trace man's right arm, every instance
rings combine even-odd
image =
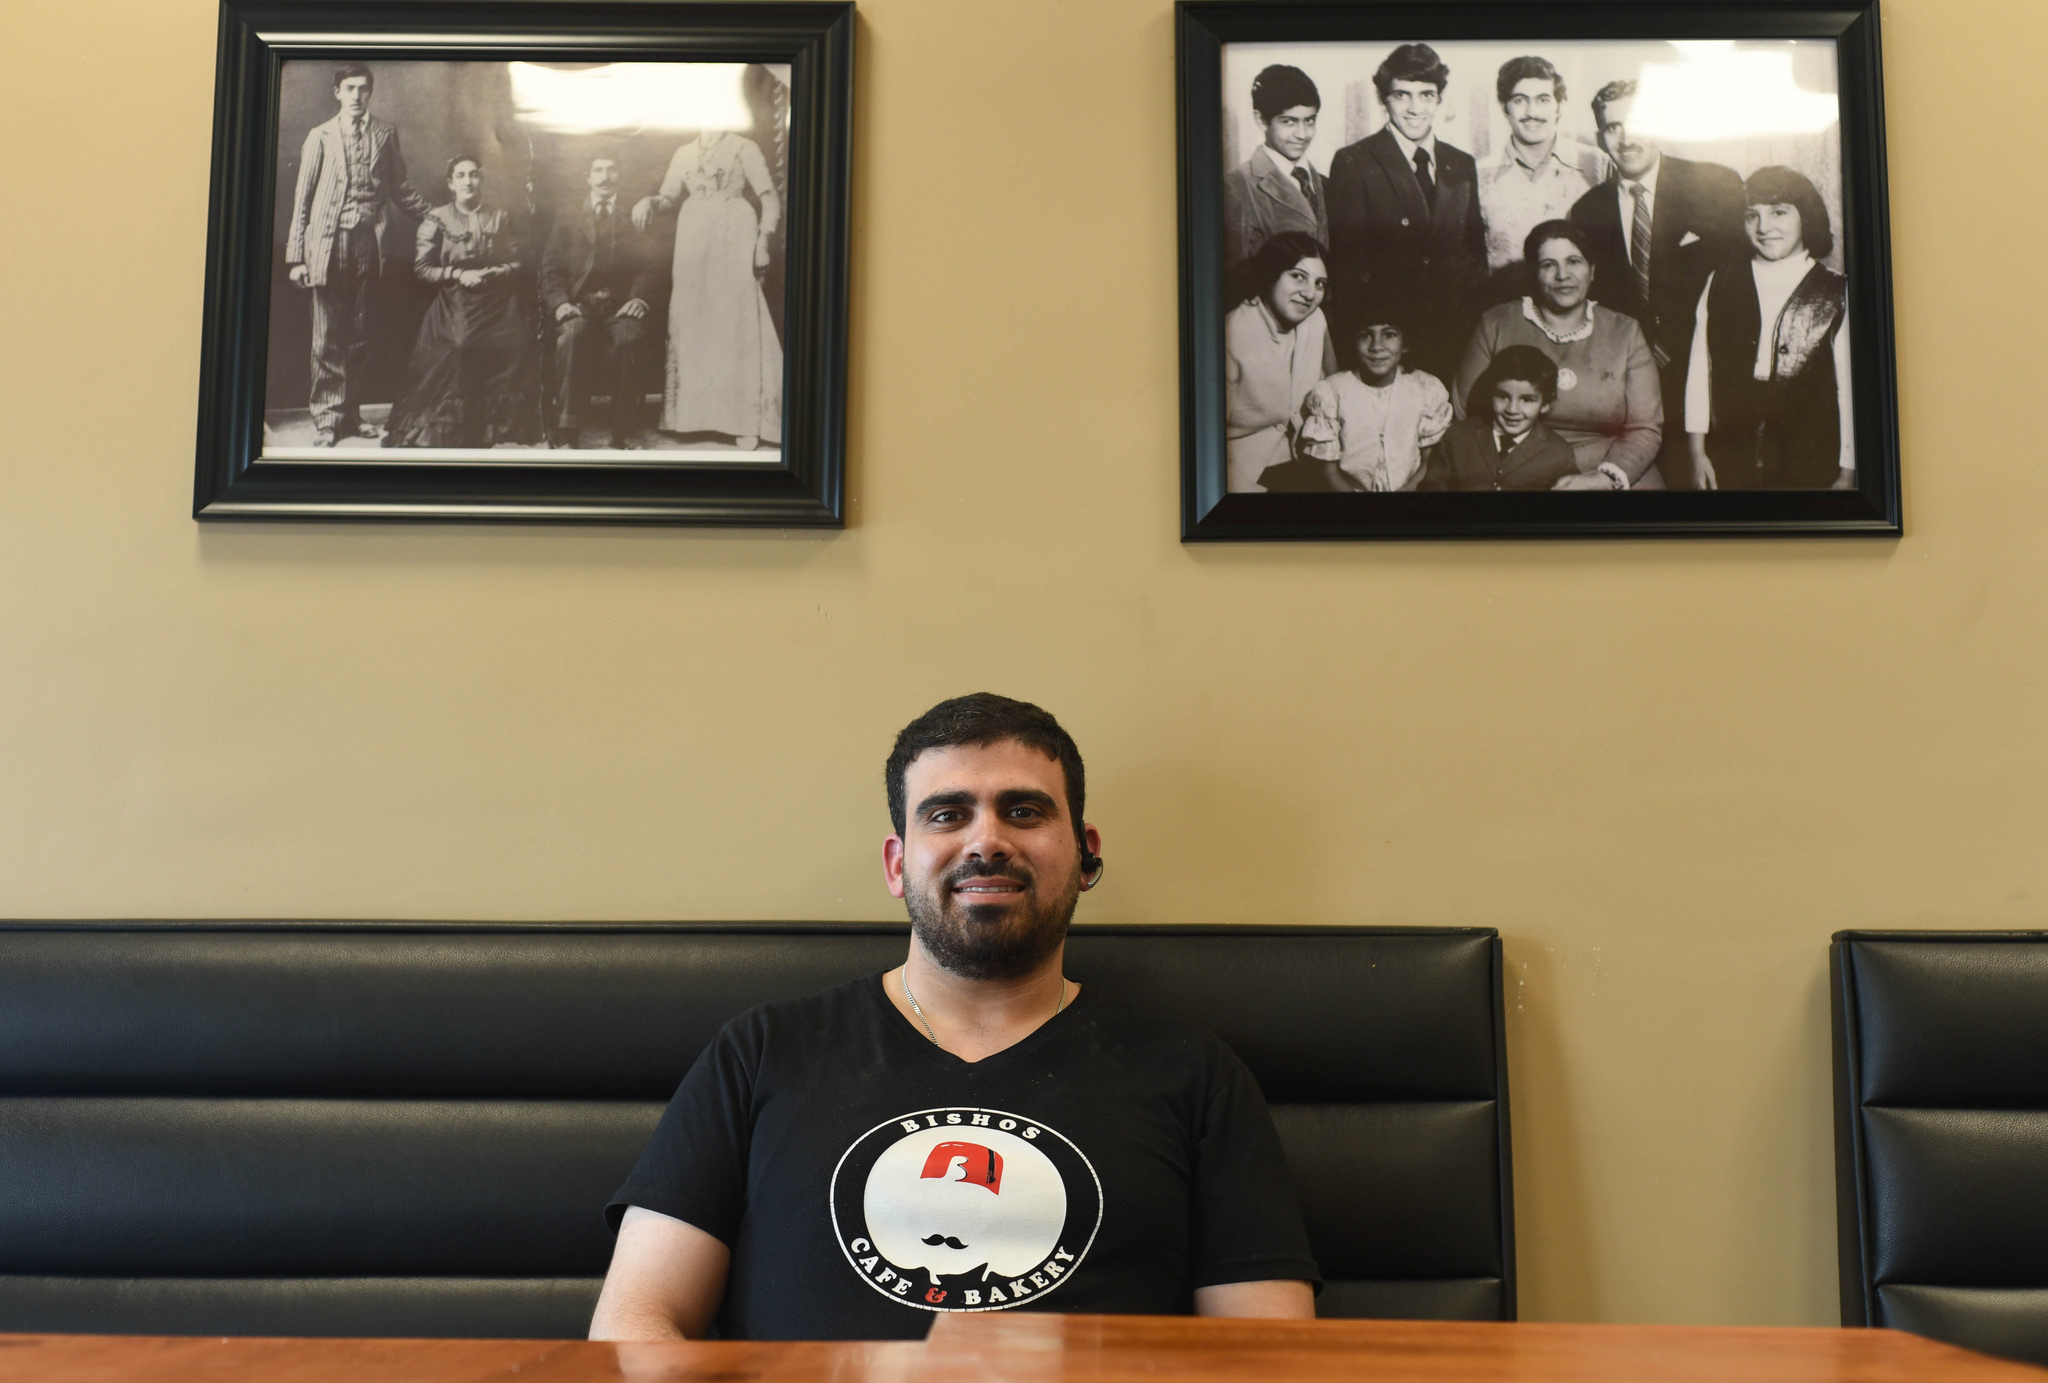
[[[1750,249],[1744,229],[1744,186],[1741,177],[1731,169],[1719,164],[1701,163],[1694,165],[1699,174],[1699,203],[1695,213],[1700,224],[1694,230],[1707,242],[1714,263],[1728,257],[1748,258]]]
[[[1250,215],[1249,164],[1225,172],[1222,185],[1224,213],[1223,236],[1223,269],[1227,275],[1234,271],[1248,254],[1255,232]]]
[[[625,1209],[612,1259],[590,1327],[589,1339],[603,1341],[643,1341],[706,1338],[721,1304],[731,1253],[720,1239],[684,1221],[636,1205]]]
[[[306,240],[312,202],[321,176],[323,150],[317,127],[309,132],[302,147],[300,168],[294,191],[292,219],[289,224],[285,263],[292,269],[291,277],[293,282],[302,286],[307,282],[306,255]]]
[[[571,237],[570,219],[575,213],[572,208],[565,208],[558,213],[542,255],[539,279],[540,297],[550,317],[559,321],[564,314],[562,309],[570,303],[571,277],[568,265]]]
[[[1331,259],[1327,266],[1333,284],[1343,275],[1349,276],[1357,265],[1353,262],[1363,258],[1366,213],[1360,145],[1351,145],[1339,150],[1333,158],[1330,173],[1325,182],[1325,204],[1329,227]]]

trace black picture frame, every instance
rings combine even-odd
[[[223,0],[220,15],[194,504],[198,521],[403,521],[843,527],[854,4],[847,0],[687,5],[644,0],[367,0]],[[263,459],[263,415],[279,141],[304,135],[279,129],[282,65],[292,59],[355,61],[454,60],[577,63],[673,61],[787,64],[789,69],[782,453],[778,463],[615,465],[543,458],[514,464],[406,462],[402,454],[336,452],[336,461],[308,464]]]
[[[1182,541],[1777,536],[1899,536],[1902,532],[1878,0],[1831,4],[1760,3],[1756,0],[1579,0],[1550,4],[1449,0],[1432,3],[1247,3],[1242,0],[1179,0],[1176,5],[1182,402]],[[1490,40],[1827,40],[1835,43],[1839,78],[1842,227],[1857,464],[1855,489],[1583,492],[1226,493],[1224,339],[1223,160],[1225,103],[1247,94],[1223,89],[1224,50],[1228,44]]]

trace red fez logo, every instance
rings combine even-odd
[[[992,1193],[999,1194],[1003,1167],[1003,1158],[991,1148],[975,1143],[950,1141],[940,1143],[931,1150],[923,1165],[920,1179],[941,1179],[982,1185]],[[957,1166],[960,1173],[956,1176],[952,1173]]]

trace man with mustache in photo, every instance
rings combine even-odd
[[[1665,428],[1658,468],[1670,488],[1699,487],[1681,426],[1696,306],[1706,279],[1717,265],[1748,253],[1742,230],[1742,181],[1731,168],[1670,155],[1633,120],[1638,87],[1634,79],[1607,82],[1591,100],[1599,144],[1614,162],[1613,175],[1580,198],[1568,218],[1587,232],[1593,252],[1593,296],[1604,305],[1638,319],[1660,371]]]
[[[808,997],[761,1005],[729,1023],[687,1074],[640,1161],[607,1210],[619,1239],[590,1330],[593,1339],[758,1338],[923,1338],[937,1311],[1002,1309],[1309,1318],[1318,1277],[1269,1112],[1245,1066],[1210,1033],[1074,984],[1062,972],[1066,933],[1080,896],[1103,878],[1100,833],[1084,819],[1085,775],[1078,747],[1047,711],[984,692],[939,703],[899,733],[884,771],[893,829],[882,846],[883,881],[911,916],[911,945],[902,965]]]
[[[1542,222],[1565,218],[1575,203],[1597,182],[1603,160],[1596,151],[1560,134],[1559,122],[1567,95],[1565,81],[1548,58],[1524,55],[1508,60],[1497,72],[1496,95],[1506,121],[1508,136],[1498,161],[1479,171],[1479,202],[1486,235],[1487,267],[1497,288],[1489,295],[1498,302],[1525,292],[1522,256],[1526,235]]]

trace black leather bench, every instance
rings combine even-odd
[[[1987,1352],[2048,1365],[2048,932],[1838,932],[1832,947],[1839,1253],[1842,1323],[1904,1329]]]
[[[0,1331],[569,1337],[583,1334],[612,1245],[600,1215],[690,1062],[727,1018],[762,1000],[812,991],[898,962],[906,946],[903,926],[588,926],[349,923],[0,923]],[[1271,1101],[1328,1284],[1318,1308],[1328,1315],[1513,1319],[1515,1286],[1499,938],[1489,929],[1075,928],[1067,971],[1079,981],[1190,1017],[1224,1037],[1248,1063]]]

